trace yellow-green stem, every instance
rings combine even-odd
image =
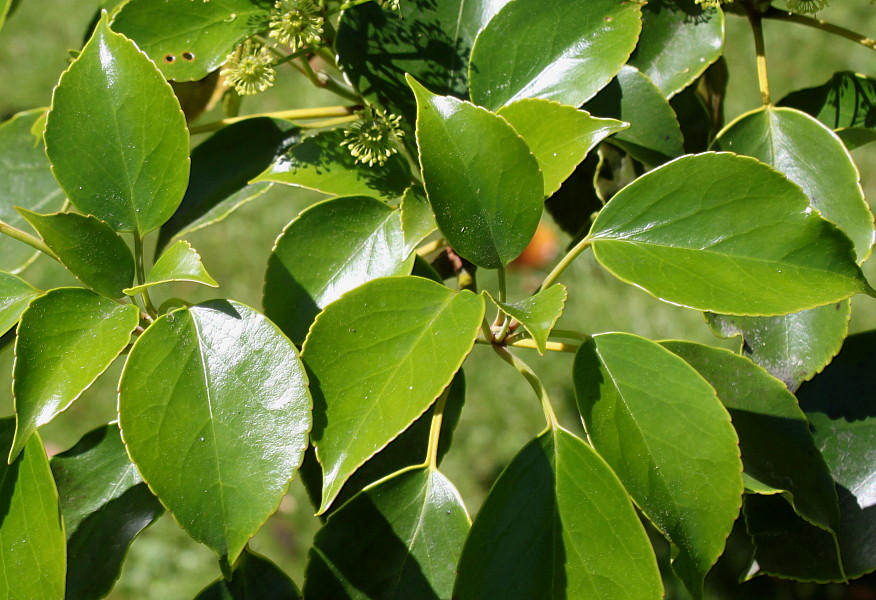
[[[776,8],[772,8],[763,15],[764,18],[795,23],[827,32],[844,38],[859,44],[872,50],[876,50],[876,39],[870,38],[853,31],[822,20],[807,16],[794,13],[790,13]]]
[[[574,259],[590,246],[591,242],[590,237],[585,237],[568,252],[547,276],[536,292],[549,287],[554,284]]]
[[[141,235],[137,232],[134,232],[135,260],[138,285],[145,285],[146,279],[144,262],[143,241]],[[149,295],[148,288],[144,288],[140,293],[147,313],[153,318],[157,317],[158,313],[153,304]]]
[[[749,19],[754,37],[756,57],[757,72],[759,88],[763,105],[768,106],[772,105],[769,85],[766,58],[766,54],[762,24],[762,15],[754,10],[749,10]]]
[[[314,108],[296,109],[256,114],[223,119],[190,128],[190,135],[214,131],[235,123],[248,119],[263,117],[291,120],[320,119],[336,117],[345,117],[353,114],[356,107],[350,106],[331,106]]]
[[[443,415],[450,389],[450,385],[441,395],[436,402],[432,418],[429,437],[426,461],[426,465],[432,470],[437,470],[438,466],[438,454],[440,439],[440,434],[443,421]]]
[[[539,400],[549,428],[556,429],[560,426],[552,406],[546,389],[532,369],[523,361],[503,347],[493,344],[492,348],[500,357],[521,373],[531,386]]]
[[[576,353],[579,347],[578,345],[552,341],[546,341],[546,350],[550,351],[559,352]],[[507,345],[514,347],[530,349],[537,349],[537,346],[534,340],[530,338],[524,338],[510,343]]]
[[[43,253],[56,261],[60,262],[56,254],[40,239],[0,220],[0,233],[1,233],[26,244]]]

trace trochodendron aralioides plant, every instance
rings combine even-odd
[[[14,599],[102,598],[111,592],[133,538],[165,511],[218,556],[217,579],[198,598],[421,599],[654,599],[664,597],[664,582],[645,522],[672,545],[671,571],[697,599],[736,522],[754,555],[740,575],[845,583],[876,569],[874,331],[847,338],[851,296],[876,295],[861,271],[874,239],[874,224],[849,150],[876,140],[876,81],[843,71],[819,87],[798,90],[775,104],[770,97],[762,21],[773,20],[820,29],[874,49],[873,40],[806,14],[824,8],[821,0],[766,1],[610,0],[131,0],[104,3],[54,91],[51,107],[16,114],[0,128],[0,335],[14,355],[11,380],[15,414],[0,421],[0,597]],[[504,468],[474,518],[439,466],[463,406],[465,360],[477,343],[491,350],[535,392],[547,425]],[[279,234],[265,272],[262,311],[227,298],[195,303],[167,295],[174,281],[217,286],[185,235],[227,218],[239,205],[283,184],[316,190],[329,197],[308,207]],[[587,249],[608,273],[665,301],[699,311],[717,336],[739,340],[738,352],[696,343],[554,328],[567,301],[587,302],[566,268]],[[298,471],[322,523],[310,549],[301,591],[274,563],[250,551],[247,543],[279,505]],[[124,364],[118,384],[118,418],[49,460],[37,430],[60,415],[117,360]],[[723,124],[725,16],[750,22],[763,105]],[[531,241],[545,209],[573,241],[531,296],[511,297],[505,271]],[[247,97],[266,91],[292,69],[339,101],[335,106],[241,115]],[[561,424],[531,361],[557,352],[575,353],[570,381],[582,423]],[[61,263],[82,285],[37,290],[24,269],[38,256]],[[0,2],[4,19],[14,2]]]

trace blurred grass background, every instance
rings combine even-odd
[[[484,347],[477,347],[466,364],[468,399],[454,442],[442,469],[459,489],[473,516],[500,470],[526,442],[543,428],[541,411],[526,383]],[[67,64],[68,49],[78,49],[99,1],[25,0],[0,33],[0,115],[3,119],[19,111],[50,104],[53,85]],[[278,186],[221,223],[187,236],[221,286],[218,291],[181,284],[164,295],[198,300],[222,295],[260,308],[263,272],[275,237],[300,210],[323,196],[315,193]],[[570,287],[570,299],[559,327],[587,332],[627,331],[654,339],[677,338],[728,346],[710,334],[699,313],[661,303],[644,292],[616,281],[587,254],[579,259],[561,280]],[[110,597],[119,600],[191,598],[220,573],[211,551],[193,541],[166,515],[135,540],[118,585]],[[792,90],[822,84],[836,70],[852,70],[873,76],[873,52],[850,42],[792,24],[766,22],[765,31],[773,96],[776,101]],[[301,585],[309,542],[319,524],[297,480],[281,507],[252,542],[252,547],[278,563]],[[122,366],[117,363],[67,412],[41,431],[47,446],[56,453],[69,447],[85,432],[115,418],[115,385]],[[759,581],[735,586],[736,570],[744,568],[745,557],[742,550],[727,553],[726,566],[709,577],[711,599],[837,599],[847,597],[844,586],[820,587],[802,584],[780,587]],[[726,54],[731,74],[726,109],[727,120],[760,106],[751,33],[745,20],[728,14]],[[337,103],[337,99],[315,90],[291,68],[273,90],[244,104],[244,113]],[[525,356],[544,380],[567,428],[579,431],[569,377],[572,355],[562,354],[540,358],[533,352]],[[868,0],[838,0],[818,16],[872,35],[875,9]],[[40,287],[75,284],[75,280],[52,262],[39,260],[25,275]],[[867,198],[876,199],[876,143],[855,152]],[[0,355],[0,415],[13,414],[9,378],[13,353],[8,346]],[[517,269],[511,275],[511,299],[531,292],[545,275],[537,270]],[[852,331],[876,328],[876,307],[867,298],[854,300]],[[688,598],[672,578],[667,579],[667,598]],[[663,568],[668,564],[667,544],[657,541]],[[481,286],[490,288],[495,283],[490,273],[481,273]],[[873,282],[876,261],[865,268]],[[219,118],[216,114],[203,116],[201,122]]]

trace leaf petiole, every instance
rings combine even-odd
[[[574,259],[578,256],[587,248],[591,245],[591,240],[588,235],[572,248],[561,260],[548,275],[538,289],[534,293],[534,294],[553,285]]]
[[[499,356],[518,371],[529,383],[539,400],[549,428],[556,429],[561,427],[552,406],[546,389],[538,377],[528,364],[501,346],[493,344],[492,348]]]
[[[0,233],[1,233],[26,244],[32,247],[60,263],[60,261],[56,254],[40,239],[0,220]]]
[[[432,470],[437,470],[438,466],[438,452],[440,440],[440,434],[443,421],[443,417],[444,411],[451,387],[449,384],[439,397],[436,402],[431,424],[425,464]]]

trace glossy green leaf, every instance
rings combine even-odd
[[[0,220],[17,228],[27,228],[26,221],[12,208],[17,206],[40,212],[49,212],[62,209],[65,198],[53,176],[43,146],[31,134],[31,129],[44,113],[43,108],[18,114],[0,125]],[[18,272],[34,255],[34,249],[5,235],[0,235],[0,270]]]
[[[277,241],[268,263],[263,300],[266,315],[273,321],[294,341],[300,345],[317,313],[344,293],[376,278],[410,273],[413,259],[407,256],[399,211],[371,197],[354,196],[326,200],[307,209],[288,225]]]
[[[16,438],[8,458],[14,459],[33,432],[70,406],[109,366],[128,344],[132,333],[139,323],[139,310],[133,304],[120,304],[81,288],[60,288],[51,291],[33,301],[22,315],[15,347],[16,358],[13,370],[13,393],[17,418]]]
[[[370,166],[357,162],[348,149],[340,145],[344,138],[343,130],[336,129],[322,132],[306,139],[280,156],[262,173],[251,182],[276,182],[310,189],[334,196],[363,195],[389,200],[397,200],[412,183],[409,168],[402,156],[397,154],[389,158],[383,166]]]
[[[876,446],[876,420],[872,407],[872,392],[876,383],[876,333],[871,331],[849,337],[840,353],[828,367],[811,381],[803,384],[797,394],[802,408],[809,420],[814,439],[836,481],[841,516],[837,543],[830,534],[807,523],[795,515],[788,504],[773,498],[747,498],[745,511],[747,526],[754,539],[759,572],[804,580],[841,581],[843,576],[838,567],[837,550],[841,556],[845,574],[849,578],[855,578],[876,569],[876,548],[873,533],[876,528],[876,462],[873,457]]]
[[[598,216],[589,235],[597,260],[619,278],[640,287],[666,301],[713,312],[759,316],[784,314],[838,301],[869,288],[855,262],[852,244],[843,233],[812,210],[805,195],[797,186],[767,166],[750,158],[721,153],[682,157],[644,175],[615,195]]]
[[[34,435],[16,460],[10,465],[0,460],[0,503],[3,507],[3,515],[0,519],[0,597],[12,600],[59,600],[64,598],[66,558],[64,526],[58,504],[58,494],[53,480],[45,450],[38,435]],[[12,419],[1,419],[0,424],[0,453],[11,446],[15,427]]]
[[[796,91],[789,94],[780,101],[778,105],[796,108],[813,116],[830,128],[836,130],[850,149],[876,140],[876,80],[861,74],[849,72],[837,72],[823,85]]]
[[[380,599],[449,598],[452,591],[458,558],[470,526],[470,521],[461,497],[450,481],[436,470],[421,467],[402,471],[362,491],[331,515],[314,539],[305,576],[304,594],[311,598],[354,599]]]
[[[454,96],[463,99],[468,98],[468,61],[476,35],[508,0],[401,0],[398,13],[383,10],[375,3],[366,3],[344,11],[339,24],[336,45],[339,65],[354,87],[368,99],[403,117],[402,125],[407,132],[405,142],[412,145],[415,141],[413,133],[416,116],[416,104],[404,77],[409,74],[438,94]]]
[[[195,600],[301,600],[302,596],[295,584],[280,568],[266,558],[247,549],[241,555],[235,567],[230,581],[221,577],[199,593]]]
[[[739,512],[743,487],[738,438],[713,388],[686,362],[654,342],[628,334],[605,334],[596,336],[581,346],[575,358],[574,379],[578,405],[591,443],[618,475],[635,502],[676,548],[673,568],[694,596],[701,597],[703,578],[723,552],[725,541]]]
[[[0,29],[2,29],[14,3],[14,0],[0,0]]]
[[[439,227],[454,250],[460,255],[479,266],[496,269],[507,264],[523,251],[535,232],[542,212],[544,184],[538,163],[525,142],[504,119],[472,104],[449,97],[436,96],[409,78],[418,102],[417,137],[425,187]]]
[[[472,50],[469,74],[471,97],[474,102],[492,110],[524,98],[543,98],[578,107],[594,95],[611,80],[628,59],[636,44],[641,28],[641,3],[610,0],[558,0],[546,8],[541,0],[515,0],[506,5],[479,34]],[[514,52],[508,52],[508,45],[513,40]]]
[[[405,255],[409,255],[424,239],[437,230],[437,224],[430,204],[422,188],[412,187],[405,191],[400,204],[401,220],[405,243]]]
[[[105,222],[93,216],[84,216],[74,213],[59,213],[43,215],[18,208],[19,213],[31,224],[66,268],[88,287],[110,298],[120,298],[123,294],[122,290],[133,282],[135,270],[134,259],[125,241]]]
[[[753,157],[770,165],[802,188],[810,200],[812,206],[849,236],[854,243],[859,264],[869,256],[874,237],[873,217],[865,200],[860,183],[860,175],[848,151],[830,130],[810,116],[794,109],[766,107],[744,115],[726,127],[719,135],[714,144],[717,148]],[[818,148],[818,153],[812,153],[812,148]]]
[[[671,97],[694,81],[722,54],[724,43],[724,14],[719,8],[704,8],[694,0],[658,0],[648,2],[642,9],[642,32],[629,64],[639,69],[659,88],[665,97]]]
[[[549,334],[562,313],[568,295],[565,285],[557,284],[515,303],[498,302],[487,291],[482,292],[505,314],[520,323],[535,341],[539,354],[544,354]]]
[[[239,42],[266,27],[271,3],[254,0],[210,0],[206,2],[193,2],[189,0],[133,0],[126,3],[113,20],[113,28],[133,40],[161,69],[166,78],[178,81],[191,81],[201,79],[222,65],[228,55]]]
[[[657,166],[684,154],[684,139],[675,113],[659,88],[644,74],[628,64],[622,68],[615,79],[584,107],[594,114],[620,119],[630,123],[630,127],[612,137],[611,142],[645,164]]]
[[[663,590],[653,550],[627,493],[607,464],[584,442],[562,429],[546,431],[526,446],[505,469],[496,482],[477,516],[462,553],[453,598],[460,600],[512,600],[592,598],[603,600],[649,600],[663,597]]]
[[[0,271],[0,336],[8,331],[18,322],[21,315],[33,299],[39,296],[40,292],[28,283],[14,275]]]
[[[742,336],[742,353],[785,384],[793,393],[802,382],[810,379],[827,365],[839,351],[848,331],[851,308],[849,300],[839,302],[796,313],[772,317],[744,317],[709,313],[705,316],[709,325],[715,335],[726,338]]]
[[[415,277],[394,277],[375,280],[358,287],[327,307],[316,319],[304,344],[303,355],[312,375],[314,396],[314,429],[310,437],[324,472],[320,513],[331,505],[344,483],[363,463],[393,440],[427,409],[450,382],[474,343],[484,312],[483,299],[466,291],[458,293],[431,281]]]
[[[72,202],[83,212],[91,214],[105,221],[118,231],[146,233],[160,227],[176,210],[186,189],[189,170],[189,139],[184,116],[170,86],[152,62],[127,38],[110,30],[105,15],[79,56],[62,76],[54,92],[52,108],[47,119],[45,136],[47,153],[56,178]]]
[[[162,254],[150,270],[145,282],[141,285],[123,290],[125,294],[133,295],[151,286],[172,282],[191,282],[213,287],[218,287],[218,283],[212,278],[203,266],[200,255],[189,243],[183,240],[179,240]]]
[[[192,164],[189,184],[181,204],[169,221],[162,226],[156,251],[160,251],[172,239],[221,221],[247,202],[256,198],[270,189],[271,184],[266,182],[253,184],[248,182],[269,167],[277,156],[281,154],[291,145],[300,142],[300,130],[287,121],[265,118],[251,118],[228,126],[215,133],[193,150],[191,158]]]
[[[544,180],[544,194],[547,198],[552,195],[597,144],[608,136],[624,129],[627,125],[619,121],[594,117],[586,112],[548,100],[536,99],[526,99],[517,101],[500,109],[497,113],[507,120],[523,138],[538,161]]]
[[[67,535],[67,559],[66,598],[99,600],[109,593],[119,576],[129,546],[137,535],[163,513],[163,507],[143,483],[135,466],[130,462],[116,425],[107,425],[94,430],[84,436],[74,447],[52,458],[50,464],[57,487]]]
[[[157,319],[136,342],[129,355],[120,383],[119,406],[120,424],[128,452],[152,490],[194,539],[204,543],[218,554],[226,571],[261,525],[276,510],[302,460],[311,424],[311,404],[306,375],[294,347],[275,325],[253,309],[237,303],[217,300],[173,312]]]
[[[436,402],[404,431],[355,471],[346,482],[329,510],[320,515],[324,518],[334,512],[356,494],[370,485],[408,467],[422,465],[426,459],[433,416],[438,403]],[[436,463],[440,466],[442,460],[451,446],[455,429],[458,424],[465,401],[465,378],[461,368],[454,377],[449,387],[442,394],[447,394],[443,410]],[[319,507],[321,500],[322,472],[314,457],[309,455],[301,469],[303,482],[315,509]]]
[[[795,398],[784,385],[749,360],[726,350],[689,342],[661,342],[663,346],[682,358],[697,370],[713,387],[729,413],[739,438],[745,475],[770,489],[766,493],[788,492],[790,502],[804,518],[825,528],[834,530],[838,527],[840,516],[832,477],[809,432],[808,423]]]

